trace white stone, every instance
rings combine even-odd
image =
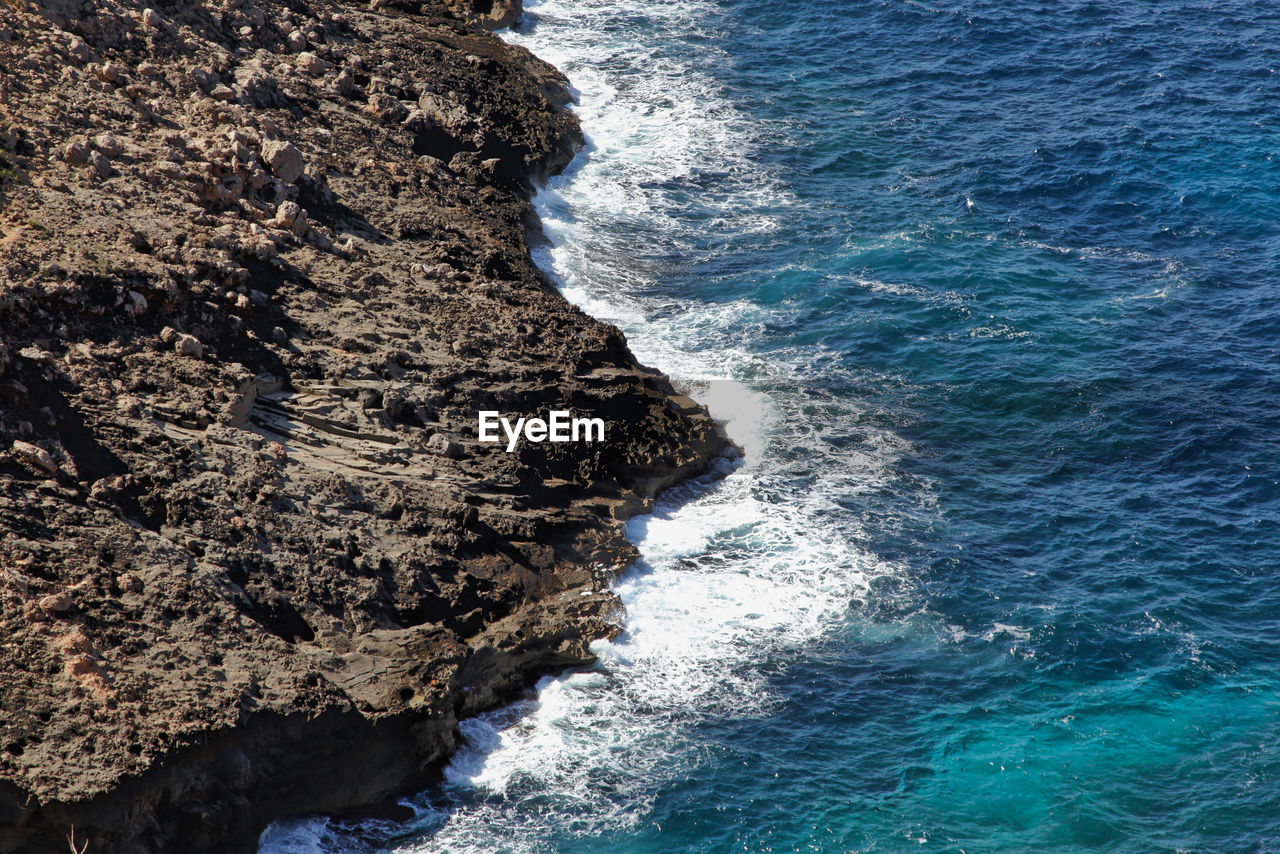
[[[273,140],[265,143],[262,148],[262,159],[276,178],[286,183],[293,183],[302,175],[304,168],[304,161],[301,152],[291,143]]]

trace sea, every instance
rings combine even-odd
[[[616,583],[627,610],[625,633],[597,646],[599,665],[544,680],[533,697],[462,724],[466,742],[438,785],[406,801],[417,817],[405,823],[307,818],[276,824],[263,836],[262,854],[648,854],[694,852],[1280,852],[1280,5],[1242,0],[527,0],[522,23],[505,37],[555,64],[571,78],[588,146],[535,200],[548,240],[537,258],[569,299],[624,330],[634,354],[706,402],[744,452],[708,477],[672,490],[627,530],[644,557]]]

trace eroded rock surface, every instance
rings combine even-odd
[[[607,581],[634,556],[619,527],[663,487],[702,470],[726,442],[704,411],[633,359],[621,334],[564,302],[529,260],[530,183],[565,166],[581,140],[564,80],[552,67],[484,32],[475,4],[224,0],[197,3],[53,0],[0,6],[0,852],[67,851],[70,826],[93,852],[252,851],[263,825],[282,814],[350,809],[424,783],[457,743],[456,719],[515,695],[540,674],[590,660],[589,641],[615,632],[620,613]],[[475,440],[478,409],[536,415],[556,407],[608,421],[605,443],[524,445],[515,453]]]

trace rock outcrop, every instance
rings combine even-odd
[[[447,0],[449,8],[461,16],[476,18],[486,29],[495,30],[510,27],[516,23],[523,11],[523,0]]]
[[[198,4],[125,0],[19,0],[0,5],[0,852],[66,852],[71,831],[94,852],[251,852],[264,825],[282,815],[372,804],[428,781],[458,742],[457,719],[517,695],[541,674],[590,661],[589,642],[617,631],[620,607],[607,582],[635,556],[620,527],[667,485],[701,471],[728,443],[705,411],[633,359],[620,332],[565,303],[530,261],[525,232],[537,227],[528,199],[532,183],[566,166],[581,140],[564,79],[554,68],[488,34],[473,14],[495,9],[377,0],[370,6],[307,0],[207,0]],[[556,407],[607,421],[605,442],[522,444],[514,453],[476,440],[478,410],[536,416]]]

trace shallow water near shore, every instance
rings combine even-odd
[[[411,823],[303,821],[277,824],[264,839],[264,852],[1280,851],[1280,226],[1275,114],[1280,102],[1280,13],[1242,2],[1138,4],[819,1],[764,6],[733,0],[532,1],[514,40],[563,69],[577,87],[588,150],[536,199],[550,243],[538,259],[575,303],[623,328],[635,353],[707,402],[747,453],[741,463],[673,491],[629,529],[644,558],[618,585],[629,612],[626,633],[599,647],[599,667],[543,681],[536,699],[464,723],[467,742],[439,786],[412,799]]]

